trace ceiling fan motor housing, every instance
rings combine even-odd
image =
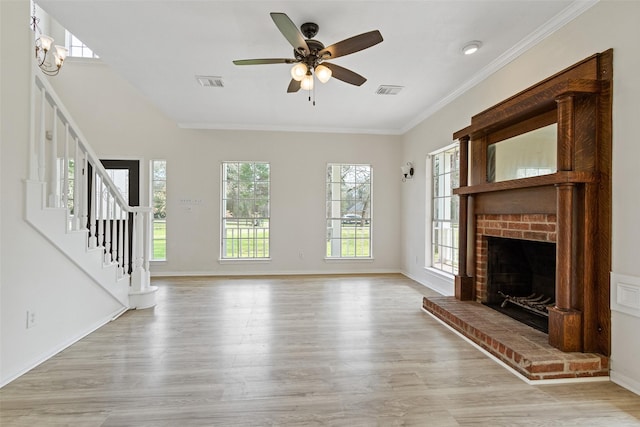
[[[317,24],[309,22],[302,24],[300,28],[303,35],[308,39],[312,39],[318,33],[319,27]]]

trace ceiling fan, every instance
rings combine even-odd
[[[314,23],[306,23],[302,24],[299,31],[296,26],[285,13],[271,12],[271,17],[282,34],[293,47],[294,58],[274,58],[234,60],[234,65],[295,64],[291,70],[292,79],[286,92],[293,93],[302,89],[310,91],[313,87],[313,74],[324,83],[332,77],[355,86],[360,86],[367,81],[364,77],[348,69],[325,61],[357,52],[375,45],[383,41],[380,31],[376,30],[351,37],[326,47],[319,41],[312,38],[318,33],[319,26]]]

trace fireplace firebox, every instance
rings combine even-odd
[[[548,307],[555,303],[555,243],[495,237],[488,237],[487,278],[487,290],[484,304],[513,318],[546,333],[548,329]]]

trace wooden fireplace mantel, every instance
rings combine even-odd
[[[555,306],[549,309],[549,343],[563,351],[586,351],[609,355],[610,344],[609,274],[611,267],[611,154],[613,51],[608,50],[589,57],[525,90],[472,117],[471,125],[453,134],[460,144],[460,187],[453,192],[459,196],[459,270],[455,280],[456,298],[464,300],[476,299],[474,274],[475,264],[475,216],[481,214],[555,214],[557,218]],[[487,150],[491,144],[553,123],[557,123],[557,170],[554,174],[490,183],[487,176]]]

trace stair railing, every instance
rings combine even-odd
[[[151,207],[130,207],[48,81],[37,73],[33,73],[34,79],[32,106],[32,125],[30,167],[30,180],[42,182],[46,193],[43,199],[43,207],[67,209],[66,231],[85,231],[87,235],[87,248],[102,250],[104,265],[116,265],[118,279],[130,279],[130,292],[140,292],[147,288],[150,282],[149,267],[151,232]]]

